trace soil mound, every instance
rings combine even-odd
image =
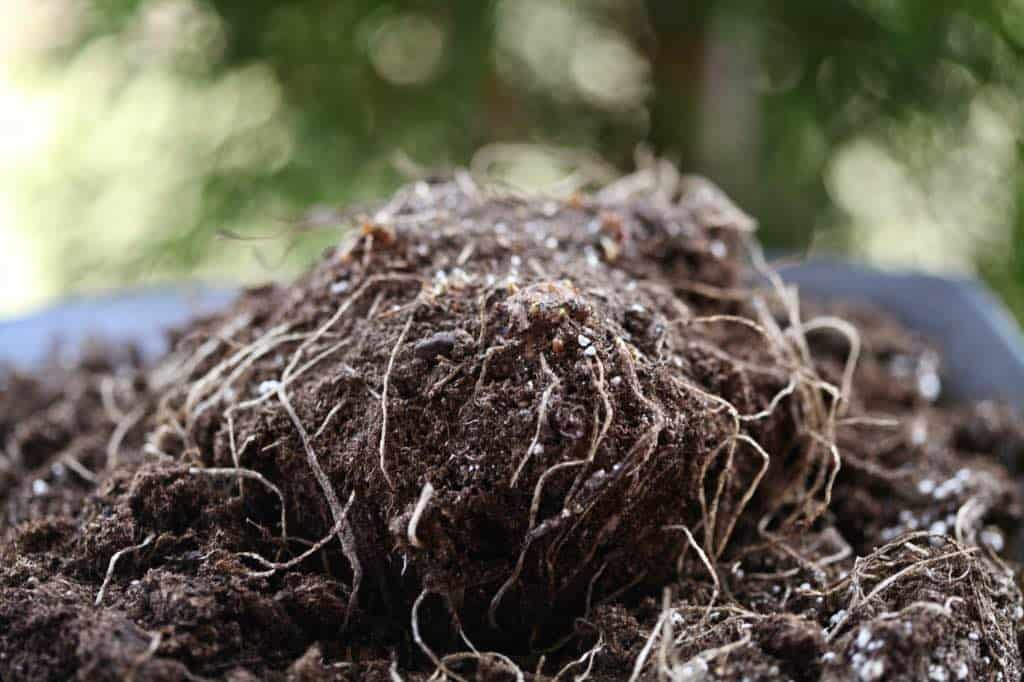
[[[249,290],[229,310],[184,329],[173,353],[153,369],[96,359],[75,370],[4,378],[0,425],[6,448],[0,491],[6,515],[0,550],[0,669],[5,679],[189,679],[420,679],[436,672],[454,679],[871,679],[970,678],[992,671],[1019,677],[1021,599],[1010,554],[1020,514],[1018,493],[1001,463],[1024,452],[1024,431],[1012,412],[993,406],[936,408],[941,378],[936,352],[877,311],[804,305],[765,265],[752,236],[753,222],[710,184],[659,165],[591,194],[558,201],[479,187],[468,177],[416,183],[394,195],[296,283]]]

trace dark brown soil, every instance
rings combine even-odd
[[[480,188],[465,176],[404,189],[296,283],[250,290],[219,316],[194,322],[159,366],[144,368],[123,353],[89,359],[78,368],[2,378],[0,434],[7,451],[0,470],[0,679],[425,679],[433,674],[458,679],[882,680],[1020,679],[1022,602],[1015,545],[1022,500],[1004,465],[1024,457],[1024,429],[1014,413],[994,405],[937,407],[941,373],[934,349],[875,310],[804,305],[776,281],[754,289],[752,222],[705,181],[639,173],[595,194],[564,201],[521,197]]]

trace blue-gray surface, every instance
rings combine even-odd
[[[958,399],[999,399],[1024,407],[1024,338],[1018,325],[995,296],[981,284],[972,280],[940,277],[916,273],[885,272],[841,262],[817,261],[787,269],[782,273],[786,280],[797,284],[801,291],[820,298],[869,302],[889,311],[908,326],[938,343],[943,357],[943,379],[947,397]]]
[[[818,261],[786,269],[782,276],[798,285],[803,293],[820,298],[868,301],[888,310],[912,328],[928,336],[940,345],[944,359],[944,389],[947,396],[956,399],[998,398],[1024,406],[1024,339],[1019,328],[994,296],[977,282],[911,273],[890,273],[840,262]],[[144,290],[91,299],[72,300],[25,318],[0,322],[0,359],[28,369],[41,362],[57,338],[65,349],[73,349],[92,336],[109,341],[134,341],[152,358],[166,350],[165,329],[181,324],[194,315],[212,312],[227,303],[234,294],[226,289],[193,288],[169,290]]]
[[[212,313],[227,304],[235,296],[231,290],[200,287],[182,287],[171,289],[148,289],[124,292],[99,297],[71,299],[31,315],[19,319],[0,321],[0,361],[20,368],[29,369],[43,362],[58,344],[62,357],[74,357],[75,351],[91,338],[113,343],[130,342],[137,344],[147,358],[155,358],[167,350],[167,330],[184,323],[194,316]]]

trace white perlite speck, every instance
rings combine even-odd
[[[871,637],[870,631],[865,628],[861,628],[858,633],[855,643],[857,647],[862,648],[866,647],[870,641]]]
[[[277,391],[280,385],[280,382],[276,380],[266,380],[259,384],[257,391],[260,396],[264,396],[272,392]]]
[[[860,679],[866,682],[872,682],[876,680],[882,679],[885,670],[883,661],[879,659],[873,659],[866,662],[859,667],[858,672]]]

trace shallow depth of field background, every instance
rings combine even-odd
[[[19,314],[63,295],[187,278],[226,282],[284,277],[339,238],[339,226],[298,218],[330,215],[323,208],[383,196],[403,180],[398,168],[442,169],[468,163],[520,186],[565,187],[574,169],[595,176],[631,168],[639,144],[716,180],[760,221],[763,241],[782,250],[843,251],[856,260],[958,273],[979,273],[1024,317],[1024,0],[788,0],[784,3],[699,0],[525,0],[281,2],[277,0],[0,0],[0,317]]]

